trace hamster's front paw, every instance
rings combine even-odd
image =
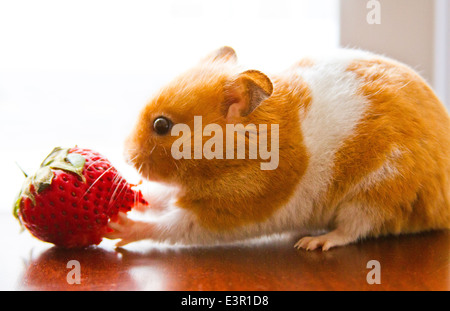
[[[146,205],[139,204],[132,209],[139,212],[161,212],[166,210],[169,205],[170,200],[175,196],[176,190],[174,188],[153,182],[143,182],[133,187],[133,190],[140,191],[145,199],[149,203],[150,204]]]
[[[115,231],[106,234],[103,236],[109,239],[120,239],[120,241],[116,243],[116,247],[120,247],[149,237],[152,228],[151,224],[146,222],[133,220],[128,218],[127,214],[120,212],[118,215],[118,222],[110,222],[107,226]]]
[[[328,233],[322,235],[310,237],[311,236],[304,237],[299,240],[294,246],[298,249],[314,250],[321,247],[322,251],[326,251],[333,247],[345,245],[354,241],[355,239],[350,238],[349,236],[342,233],[337,230],[335,230]]]

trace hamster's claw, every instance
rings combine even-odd
[[[325,250],[323,246],[326,242],[322,240],[318,237],[305,237],[301,239],[294,245],[295,248],[300,249],[304,249],[308,251],[314,250],[318,248],[319,246],[322,247],[322,250]]]
[[[300,249],[304,249],[310,251],[320,248],[324,251],[328,251],[329,249],[333,247],[345,245],[353,241],[347,237],[348,236],[343,235],[335,230],[326,234],[321,235],[312,237],[309,236],[301,238],[294,246],[295,248]]]

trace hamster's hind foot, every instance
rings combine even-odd
[[[294,246],[295,248],[300,249],[304,249],[310,251],[320,248],[324,251],[326,251],[333,247],[346,245],[355,241],[356,239],[351,238],[350,236],[343,233],[337,230],[335,230],[328,233],[321,235],[311,237],[309,236],[301,238]]]

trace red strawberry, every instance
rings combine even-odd
[[[104,234],[110,231],[107,226],[109,220],[115,220],[119,211],[128,212],[137,203],[147,204],[140,193],[133,190],[106,158],[94,151],[75,147],[70,149],[55,148],[52,152],[43,162],[34,176],[27,177],[14,207],[14,214],[25,227],[36,237],[44,241],[67,248],[77,248],[100,243]]]

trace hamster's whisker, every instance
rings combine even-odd
[[[78,201],[79,203],[81,200],[93,187],[106,173],[112,169],[113,169],[113,166],[111,166],[102,173],[90,186],[84,193],[80,198]]]
[[[127,185],[126,180],[125,183],[124,181],[121,189],[118,195],[117,196],[119,199],[123,191],[127,188]],[[122,184],[122,180],[125,180],[122,178],[121,182]],[[125,192],[124,194],[126,194]]]
[[[166,155],[168,156],[168,154],[166,149],[163,145],[163,149]]]
[[[178,160],[173,159],[173,163],[174,163],[177,169],[178,172],[179,168],[176,162]]]
[[[149,155],[153,155],[152,154],[157,145],[156,142],[151,150]]]
[[[88,169],[99,162],[103,160],[101,159],[99,159],[94,161],[85,169]]]
[[[118,172],[117,172],[114,177],[113,180],[113,184],[116,184],[118,179],[120,176]]]
[[[115,187],[113,193],[110,198],[108,205],[111,205],[111,203],[116,192],[123,178],[118,173],[114,176],[113,181],[113,185],[115,185]]]
[[[117,183],[114,191],[110,198],[108,205],[111,205],[114,199],[115,202],[117,200],[119,195],[118,195],[115,200],[114,197],[119,187],[124,179],[122,178],[124,177],[120,177],[120,179]]]
[[[130,163],[131,165],[134,164],[135,160],[137,159],[138,155],[136,155],[127,161],[129,165]]]

